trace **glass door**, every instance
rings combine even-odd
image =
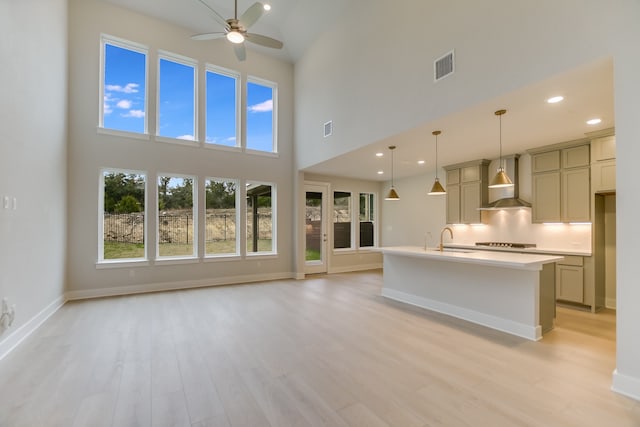
[[[326,222],[328,189],[326,184],[305,184],[305,248],[305,273],[309,274],[320,273],[327,273],[327,268],[326,256],[327,250],[327,231]]]

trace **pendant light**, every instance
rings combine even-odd
[[[394,178],[393,167],[393,152],[396,148],[396,146],[390,146],[388,147],[391,152],[391,188],[385,199],[386,200],[391,201],[395,201],[400,199],[399,196],[394,187],[394,181],[393,176]]]
[[[435,180],[433,185],[428,195],[445,195],[446,191],[440,183],[438,176],[438,135],[441,134],[440,129],[432,132],[436,139],[436,145],[435,168]]]
[[[503,166],[502,149],[501,126],[501,117],[506,113],[506,109],[495,111],[495,115],[499,116],[500,122],[500,132],[499,136],[500,146],[500,164],[497,173],[493,179],[488,187],[491,188],[500,188],[509,187],[514,185],[513,183],[506,173]]]

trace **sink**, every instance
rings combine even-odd
[[[471,250],[455,248],[444,248],[442,252],[447,252],[466,253],[472,253],[473,251]],[[441,251],[437,248],[430,248],[427,250],[431,251],[435,251],[439,252]]]

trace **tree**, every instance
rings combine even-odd
[[[140,204],[136,199],[136,198],[131,195],[126,195],[115,205],[114,209],[116,213],[127,213],[140,212],[141,208]]]
[[[138,204],[139,210],[144,210],[145,179],[144,175],[117,173],[106,173],[104,177],[104,212],[115,212],[117,204],[126,196],[132,197]]]

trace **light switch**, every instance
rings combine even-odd
[[[9,207],[9,203],[10,201],[9,196],[4,196],[3,199],[3,207],[4,209],[8,209]]]
[[[15,197],[13,197],[13,210],[17,210],[17,198]]]

